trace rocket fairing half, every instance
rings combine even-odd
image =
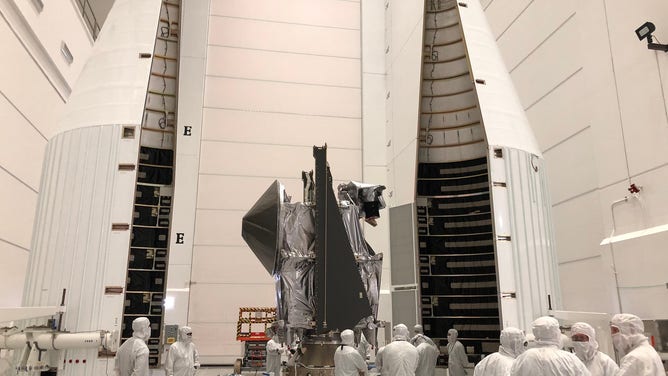
[[[24,306],[59,306],[64,290],[66,311],[59,326],[64,330],[75,332],[99,330],[118,331],[122,339],[132,336],[131,322],[136,317],[147,316],[153,325],[149,341],[149,365],[158,367],[162,350],[162,327],[172,206],[178,74],[180,0],[116,0],[109,14],[91,55],[74,87],[59,123],[59,132],[49,140],[46,150],[37,212],[23,302]],[[62,351],[50,368],[58,370],[58,375],[105,375],[113,372],[113,359],[98,355],[97,348],[68,350],[66,358]],[[71,364],[67,359],[83,360]]]
[[[415,230],[417,267],[417,321],[422,323],[426,334],[442,344],[447,342],[447,329],[456,328],[463,344],[473,351],[468,354],[471,361],[478,361],[481,355],[497,351],[500,329],[508,326],[529,329],[531,320],[560,305],[560,298],[547,188],[543,159],[478,1],[425,0],[420,105],[418,128]]]

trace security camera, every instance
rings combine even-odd
[[[652,34],[656,29],[655,25],[651,22],[648,21],[635,30],[635,32],[640,41],[647,38],[647,45],[648,49],[661,51],[668,52],[668,45],[661,44],[657,43],[653,43],[653,38]]]
[[[648,43],[653,43],[652,34],[656,29],[655,26],[652,22],[645,22],[645,23],[635,30],[635,32],[637,36],[641,41],[647,37]]]

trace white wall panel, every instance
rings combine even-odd
[[[627,312],[632,312],[644,319],[656,319],[665,320],[666,314],[668,310],[668,289],[665,288],[665,283],[660,285],[639,289],[622,289],[621,294],[621,298],[623,303],[622,307]]]
[[[359,30],[338,29],[314,26],[297,25],[293,24],[214,16],[210,18],[209,41],[210,45],[245,48],[329,56],[356,58],[360,58],[360,45]]]
[[[390,34],[390,49],[388,58],[390,65],[394,63],[398,57],[404,54],[408,54],[415,59],[420,60],[420,55],[413,57],[410,51],[416,47],[414,43],[408,41],[417,34],[421,45],[422,39],[422,21],[424,14],[424,1],[418,0],[388,0],[389,4],[388,11],[391,18],[391,28],[387,29]],[[403,50],[408,47],[409,51]]]
[[[305,146],[321,145],[325,142],[332,148],[361,149],[360,130],[360,120],[351,118],[255,112],[236,110],[205,108],[203,114],[203,139],[209,141],[250,142],[269,144],[279,144]]]
[[[638,314],[645,318],[665,318],[665,314],[668,307],[668,290],[666,286],[665,263],[658,260],[665,260],[665,245],[668,240],[668,233],[664,232],[658,234],[615,243],[613,245],[619,279],[620,292],[622,296],[622,310]]]
[[[21,306],[23,288],[24,284],[24,274],[27,267],[29,256],[29,252],[26,250],[0,240],[0,254],[4,260],[0,264],[0,276],[2,276],[3,293],[0,296],[0,307],[16,307]]]
[[[607,312],[612,313],[617,311],[617,304],[616,291],[613,283],[611,271],[608,265],[603,262],[601,257],[596,257],[582,261],[560,264],[559,268],[563,309],[567,310],[591,312]]]
[[[499,1],[492,0],[480,1],[482,7],[486,7],[485,10],[489,25],[495,38],[499,38],[500,34],[507,30],[520,15],[532,2],[532,0]],[[502,49],[505,57],[506,50]]]
[[[211,323],[191,322],[190,325],[193,331],[193,342],[197,344],[201,364],[234,364],[235,360],[241,357],[243,353],[243,343],[236,341],[236,323]]]
[[[196,323],[211,323],[215,322],[232,323],[236,326],[239,311],[239,307],[269,307],[275,305],[275,298],[273,284],[253,283],[235,283],[231,284],[221,283],[196,283],[191,286],[191,309],[189,317],[189,321]],[[234,335],[227,336],[227,340],[235,340]],[[224,343],[226,339],[221,338]],[[205,310],[202,305],[206,305]]]
[[[668,201],[663,184],[668,178],[668,166],[631,178],[633,182],[643,188],[638,199],[632,197],[626,202],[615,205],[614,211],[616,225],[615,234],[623,234],[661,225],[668,224],[668,213],[666,209]],[[612,230],[612,222],[610,206],[613,202],[622,199],[629,194],[627,190],[629,185],[628,181],[623,181],[600,190],[601,202],[600,214],[604,220],[606,231],[606,238]]]
[[[359,19],[360,7],[359,3],[336,0],[321,0],[317,1],[303,0],[278,1],[274,0],[255,0],[250,8],[246,0],[214,0],[211,5],[211,14],[251,19],[257,19],[287,23],[323,26],[338,28],[359,29]]]
[[[197,277],[192,281],[196,284],[217,283],[233,284],[238,283],[245,284],[249,283],[249,274],[253,276],[253,283],[268,285],[270,283],[273,287],[274,279],[267,272],[252,252],[245,246],[196,246],[194,252],[197,254],[196,261],[193,265],[193,276]]]
[[[612,4],[611,2],[587,2],[580,2],[577,12],[577,18],[580,34],[587,37],[585,42],[581,42],[581,54],[583,70],[574,77],[582,75],[585,82],[582,92],[584,97],[576,97],[571,100],[573,108],[577,106],[576,102],[579,98],[587,108],[587,112],[595,141],[592,146],[596,154],[606,157],[598,161],[596,173],[598,178],[599,186],[605,186],[625,178],[627,174],[625,155],[622,151],[625,147],[623,141],[614,70],[615,70],[609,43],[589,43],[588,40],[604,41],[609,39],[608,30],[612,25],[608,24],[606,13],[606,7]]]
[[[36,128],[48,138],[54,135],[56,130],[56,119],[62,114],[64,102],[35,63],[4,20],[0,18],[0,43],[3,47],[3,53],[7,58],[3,59],[3,67],[0,71],[0,92],[14,104],[29,120]]]
[[[385,73],[385,0],[368,0],[361,3],[362,11],[362,71],[365,73]]]
[[[30,249],[31,245],[32,226],[34,221],[37,202],[37,194],[10,175],[4,170],[0,168],[0,186],[5,194],[0,195],[0,232],[0,239],[10,242],[26,249]]]
[[[41,173],[41,168],[44,156],[44,149],[46,145],[46,140],[7,100],[4,96],[0,96],[0,124],[4,125],[7,135],[11,134],[11,137],[7,136],[0,139],[0,166],[9,171],[19,179],[33,189],[38,190]]]
[[[406,146],[417,139],[417,132],[419,115],[420,87],[420,70],[422,51],[422,23],[418,26],[409,37],[401,54],[397,56],[392,66],[393,76],[389,87],[393,105],[393,115],[391,121],[393,126],[392,139],[393,155],[398,156]]]
[[[573,137],[570,141],[553,148],[544,154],[547,163],[547,167],[550,172],[550,186],[551,202],[555,204],[597,187],[596,172],[596,157],[593,151],[589,146],[593,143],[591,130],[587,129]]]
[[[227,175],[203,175],[199,175],[198,201],[200,205],[206,205],[206,207],[199,207],[199,209],[220,209],[247,210],[253,206],[258,199],[269,187],[276,178],[272,177],[239,176]],[[285,187],[287,194],[293,196],[293,202],[302,201],[302,184],[301,177],[296,174],[294,178],[281,178],[280,181]],[[305,164],[303,170],[309,170],[313,168]],[[220,187],[225,187],[221,192]]]
[[[384,166],[386,162],[385,117],[385,75],[365,74],[363,86],[363,130],[362,139],[364,143],[363,152],[364,165]]]
[[[241,237],[241,220],[246,211],[236,210],[205,210],[201,209],[197,211],[196,220],[195,246],[200,245],[244,246],[246,244]]]
[[[336,87],[312,86],[287,83],[268,82],[229,78],[210,77],[207,78],[204,106],[216,108],[296,114],[356,118],[361,117],[360,100],[360,89]]]
[[[299,54],[234,48],[214,46],[209,46],[207,74],[213,76],[232,77],[317,85],[358,88],[360,87],[359,61],[355,59]],[[297,65],[303,69],[294,69]]]
[[[529,6],[498,40],[498,46],[502,50],[506,67],[511,71],[525,58],[554,32],[559,33],[558,29],[566,20],[574,14],[577,0],[563,0],[559,1],[545,0],[536,0],[531,2]],[[570,48],[572,55],[579,51],[578,38],[573,38]],[[516,4],[524,1],[512,1]]]
[[[301,178],[301,171],[313,167],[312,147],[260,144],[203,141],[202,146],[200,170],[202,174],[211,174],[252,176]],[[327,154],[333,178],[339,180],[360,179],[362,175],[361,170],[361,151],[357,150],[328,148]],[[325,139],[319,144],[324,144]]]
[[[589,126],[589,108],[587,107],[586,86],[583,73],[579,72],[556,89],[526,112],[527,117],[540,148],[543,151],[553,146]]]
[[[74,84],[82,68],[90,55],[94,42],[91,34],[77,5],[71,1],[61,0],[52,2],[52,6],[45,6],[39,13],[29,1],[19,1],[15,2],[25,20],[29,25],[36,38],[48,54],[52,64],[62,75],[71,88]],[[62,41],[66,42],[74,58],[71,64],[66,61],[60,50]]]
[[[549,38],[519,66],[511,74],[521,102],[525,109],[537,101],[561,82],[581,68],[581,59],[578,54],[573,53],[572,46],[577,45],[580,35],[576,22],[577,16],[569,20],[561,29]],[[560,64],[553,64],[556,60]]]
[[[553,211],[555,234],[557,238],[558,260],[564,262],[600,255],[601,251],[598,246],[603,238],[607,236],[604,231],[604,225],[601,217],[602,211],[600,210],[602,206],[600,201],[598,192],[591,192],[553,207]]]
[[[666,71],[659,72],[659,61],[663,61],[665,70],[665,54],[647,50],[645,41],[639,42],[635,34],[625,33],[625,30],[634,30],[646,21],[651,20],[657,25],[658,31],[654,34],[662,40],[662,26],[668,23],[667,6],[664,2],[653,0],[644,2],[638,7],[627,7],[615,1],[607,6],[608,21],[611,26],[609,30],[612,47],[611,51],[616,70],[625,73],[615,75],[618,88],[622,120],[631,174],[635,174],[668,162],[668,156],[661,152],[668,142],[668,120],[665,108],[667,104],[661,87],[660,78]]]
[[[398,206],[413,202],[415,201],[416,167],[416,151],[417,149],[416,140],[414,140],[404,148],[396,157],[393,161],[393,172],[394,180],[389,180],[389,190],[393,191],[392,200],[392,206]]]

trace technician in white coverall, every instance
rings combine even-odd
[[[619,368],[613,359],[604,353],[597,350],[599,346],[596,337],[595,329],[589,324],[582,322],[577,322],[571,326],[571,339],[573,348],[576,355],[582,361],[593,376],[614,376]]]
[[[192,343],[192,332],[191,328],[187,326],[179,327],[178,341],[172,344],[169,349],[165,363],[165,368],[166,376],[194,376],[196,373],[200,365],[198,352],[194,343]]]
[[[149,376],[149,351],[146,342],[150,337],[151,333],[150,322],[148,318],[144,317],[139,317],[132,322],[133,336],[125,341],[119,348],[115,357],[115,365],[114,369],[117,376]]]
[[[517,357],[511,369],[510,376],[589,376],[591,375],[582,362],[574,354],[558,349],[561,344],[561,334],[558,321],[554,318],[545,316],[537,319],[532,323],[532,330],[535,337],[535,347],[529,349]]]
[[[449,376],[465,376],[466,374],[465,367],[469,364],[465,349],[462,343],[457,340],[458,336],[458,331],[455,329],[448,329],[447,339],[448,369]]]
[[[525,351],[524,342],[525,344],[525,336],[522,330],[513,327],[509,327],[502,330],[500,336],[500,344],[498,352],[488,355],[477,364],[474,370],[474,376],[507,376],[516,358]]]
[[[376,365],[382,376],[414,376],[417,368],[419,356],[416,348],[408,342],[409,338],[409,331],[405,324],[398,324],[393,329],[393,342],[379,349],[376,358]]]
[[[281,354],[286,350],[281,344],[277,333],[270,332],[273,337],[266,343],[266,372],[271,373],[275,376],[280,376],[281,364]]]
[[[417,368],[415,374],[417,376],[434,376],[438,356],[440,351],[430,338],[422,334],[415,336],[411,340],[416,347],[419,356]]]
[[[357,376],[361,373],[365,374],[367,370],[367,364],[354,346],[354,332],[348,329],[341,332],[341,345],[336,350],[334,356],[335,372],[335,376]]]
[[[420,343],[425,341],[434,346],[437,347],[433,340],[424,334],[422,325],[418,324],[414,326],[413,332],[414,336],[410,339],[410,343],[417,347]]]
[[[665,376],[665,372],[660,357],[654,348],[648,343],[648,339],[644,335],[644,325],[641,319],[637,316],[630,314],[616,314],[611,321],[611,329],[613,344],[618,355],[622,357],[619,370],[615,376]]]

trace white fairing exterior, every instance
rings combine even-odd
[[[549,309],[562,306],[556,263],[556,257],[544,161],[540,158],[525,151],[502,147],[503,158],[496,158],[493,149],[489,156],[492,181],[506,183],[506,187],[492,186],[492,200],[496,237],[497,267],[500,297],[500,310],[503,327],[515,327],[530,330],[532,321],[537,317],[546,315]],[[501,238],[510,236],[510,241]]]
[[[61,131],[94,125],[115,124],[141,124],[152,58],[140,58],[140,53],[153,53],[161,5],[161,1],[151,0],[134,1],[130,0],[116,0],[96,43],[92,53],[75,86],[66,106],[65,114],[59,123]]]
[[[547,314],[548,308],[560,307],[560,296],[555,247],[546,177],[543,158],[502,58],[479,1],[468,1],[465,7],[458,7],[473,79],[485,81],[476,83],[476,91],[489,150],[489,163],[492,187],[492,201],[496,242],[501,319],[504,327],[510,326],[528,329],[535,318]],[[503,158],[496,158],[494,149],[502,149]],[[510,241],[499,239],[510,235]],[[506,183],[505,187],[493,183]]]
[[[50,140],[47,148],[35,229],[23,302],[24,306],[60,305],[63,289],[67,289],[65,303],[67,310],[63,317],[62,329],[70,331],[120,330],[123,301],[123,294],[105,294],[105,286],[124,286],[127,264],[127,250],[130,237],[129,231],[111,231],[112,223],[130,223],[136,171],[118,171],[119,163],[136,163],[138,139],[121,139],[122,125],[108,125],[81,128],[61,133]],[[64,356],[77,359],[86,359],[87,363],[65,363],[63,375],[80,374],[92,375],[105,374],[106,360],[97,360],[97,348],[86,350],[69,350]]]
[[[484,80],[484,84],[476,82],[476,92],[482,115],[486,137],[488,145],[508,147],[526,151],[541,157],[541,153],[509,75],[504,64],[495,39],[489,27],[487,20],[479,2],[474,0],[466,2],[466,7],[459,6],[459,13],[472,75],[475,80]]]
[[[112,224],[131,224],[136,177],[136,167],[120,170],[119,165],[137,165],[141,126],[152,59],[139,57],[141,52],[152,54],[162,2],[158,0],[142,1],[116,0],[90,58],[74,88],[59,125],[60,133],[50,139],[47,146],[23,302],[24,306],[60,306],[63,289],[66,289],[65,305],[67,309],[62,321],[62,330],[74,332],[97,330],[120,331],[124,304],[123,289],[126,283],[130,234],[128,230],[112,230]],[[59,375],[104,375],[113,373],[113,358],[98,358],[98,346],[87,350],[69,350],[60,352]],[[124,127],[134,127],[134,136],[124,137]],[[105,292],[105,287],[119,287],[116,291]]]

